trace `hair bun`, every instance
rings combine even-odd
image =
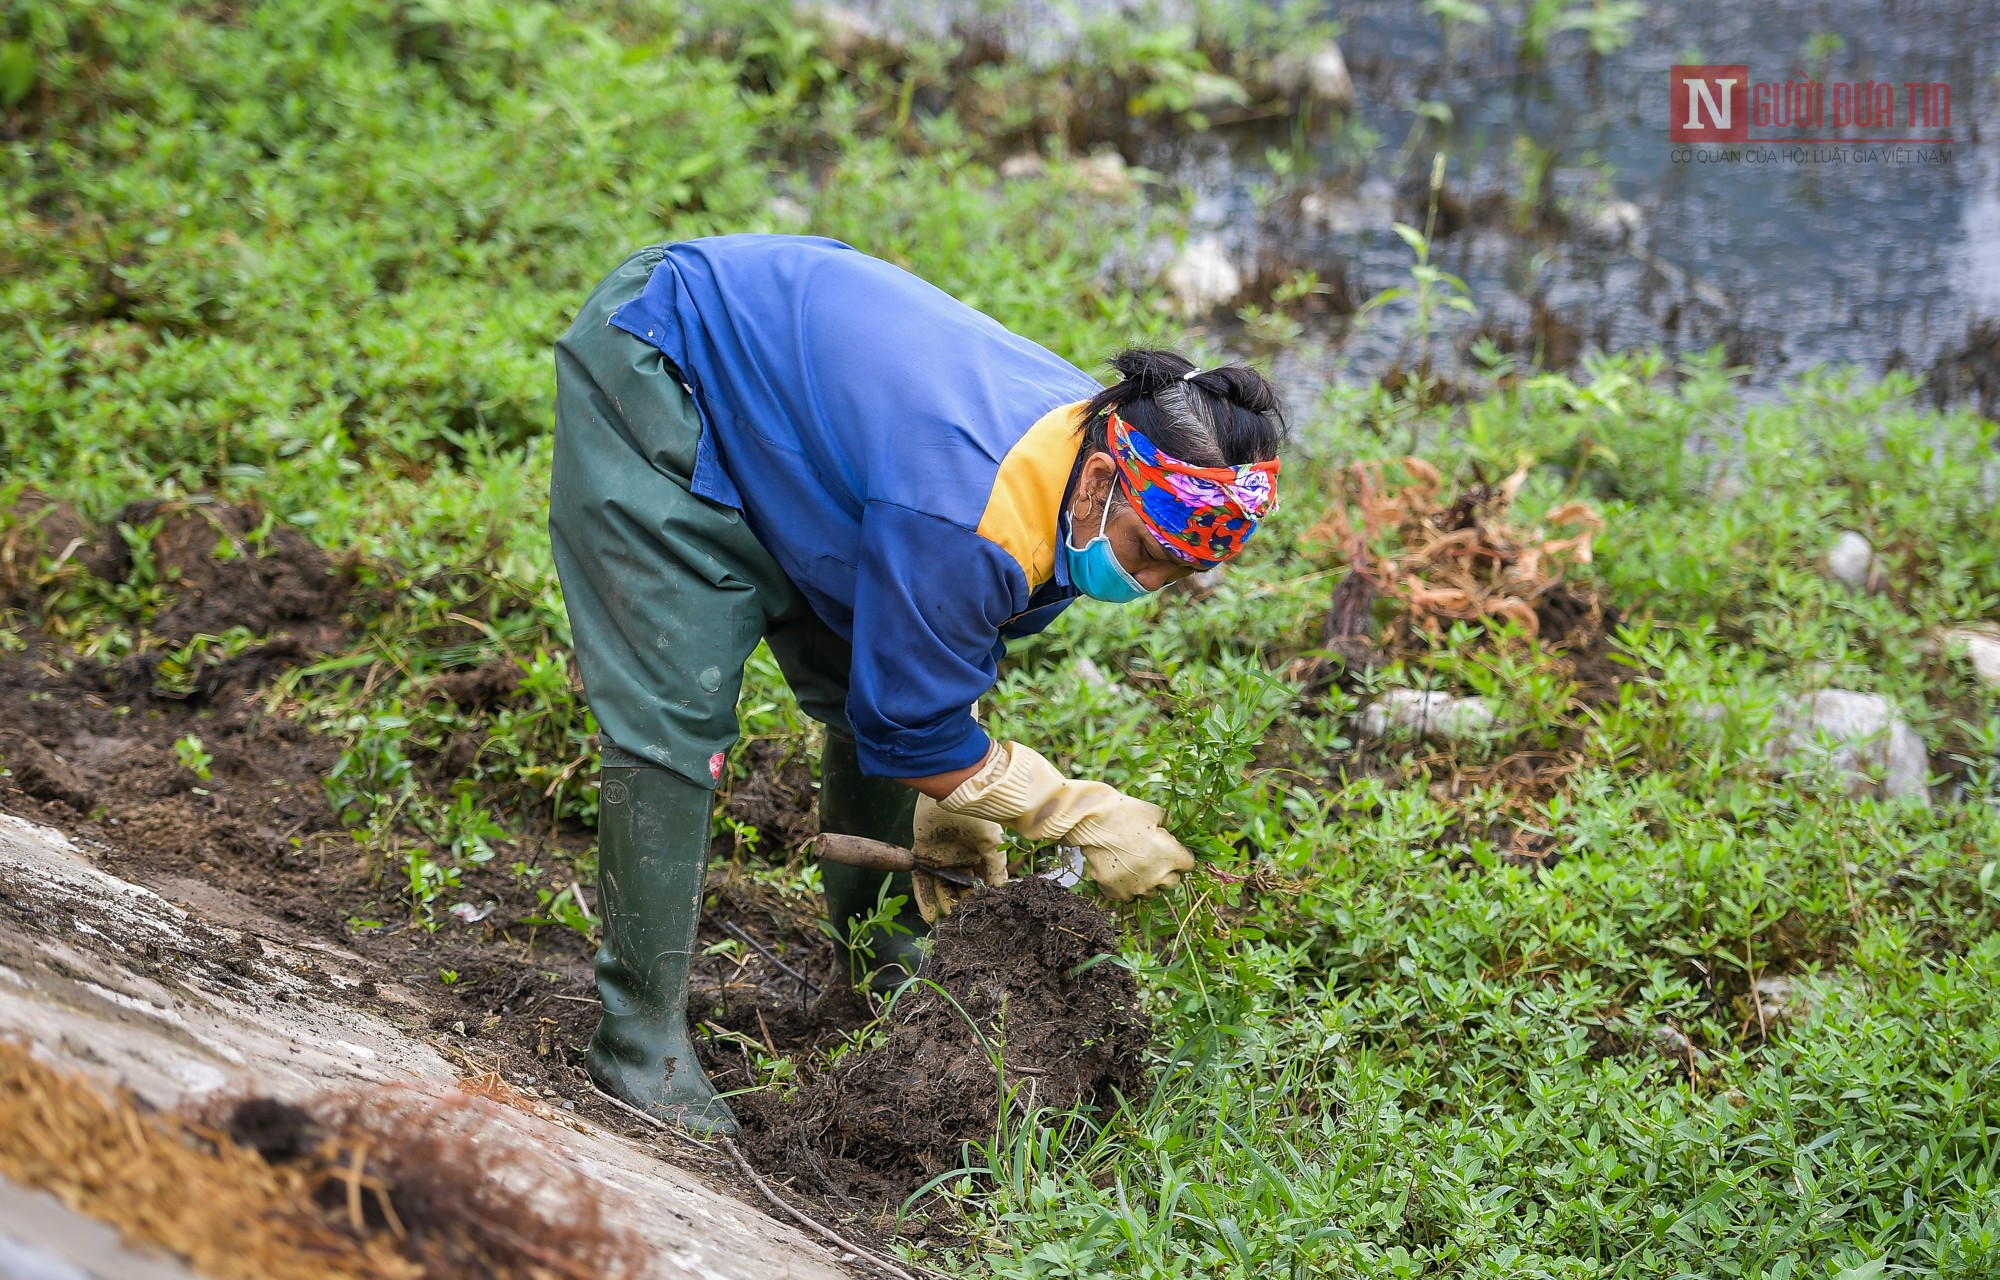
[[[1138,396],[1151,397],[1197,369],[1196,365],[1177,354],[1162,350],[1130,349],[1113,359],[1111,365]]]

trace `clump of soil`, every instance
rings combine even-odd
[[[269,521],[252,505],[148,501],[130,505],[120,512],[117,523],[137,529],[156,521],[160,525],[151,542],[151,554],[161,579],[176,586],[175,604],[153,620],[152,631],[181,644],[198,633],[218,635],[237,625],[261,635],[283,623],[320,621],[337,615],[344,604],[350,582],[335,573],[331,559],[291,525]]]
[[[842,1197],[894,1204],[932,1177],[960,1165],[964,1144],[991,1136],[999,1122],[1001,1089],[1012,1095],[1008,1111],[1110,1104],[1115,1094],[1132,1094],[1144,1081],[1142,1057],[1153,1033],[1132,972],[1114,959],[1117,942],[1114,922],[1102,909],[1046,879],[1032,878],[973,892],[937,930],[929,984],[908,989],[890,1012],[885,1041],[849,1054],[807,1081],[790,1105],[754,1097],[741,1106],[745,1144],[762,1167],[794,1173],[804,1185]]]
[[[519,689],[522,671],[518,664],[501,658],[470,668],[442,673],[430,680],[426,693],[444,697],[462,711],[490,711],[506,703]]]

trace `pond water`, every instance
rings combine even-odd
[[[1437,262],[1465,278],[1479,316],[1447,315],[1459,354],[1478,331],[1559,366],[1591,347],[1699,351],[1719,342],[1761,388],[1815,363],[1852,363],[1872,375],[1894,366],[1932,373],[1963,397],[1975,389],[1957,366],[2000,341],[2000,331],[1979,328],[2000,319],[2000,166],[1980,133],[1999,119],[2000,3],[1989,1],[1680,0],[1649,5],[1625,48],[1596,58],[1580,32],[1556,37],[1543,64],[1522,66],[1512,28],[1461,26],[1449,46],[1442,25],[1413,0],[1362,0],[1337,6],[1360,119],[1379,140],[1361,152],[1324,141],[1283,181],[1251,146],[1223,131],[1146,157],[1198,193],[1194,220],[1248,259],[1273,253],[1327,276],[1344,274],[1354,301],[1409,281],[1410,250],[1390,229],[1391,218],[1424,225],[1432,151],[1448,154],[1443,223],[1463,223],[1436,243]],[[1945,83],[1951,93],[1949,126],[1895,130],[1886,136],[1950,138],[1933,146],[1776,146],[1748,148],[1737,162],[1699,162],[1669,141],[1669,66],[1686,62],[1747,64],[1752,80],[1892,83],[1900,126],[1906,117],[1906,82]],[[1297,345],[1282,362],[1294,377],[1379,374],[1411,359],[1405,302]],[[1532,170],[1546,165],[1553,217],[1523,220]],[[1836,136],[1833,131],[1765,128],[1752,136]],[[1425,101],[1449,107],[1449,124],[1422,117]]]
[[[1410,369],[1418,359],[1409,298],[1352,314],[1366,300],[1410,282],[1411,253],[1392,223],[1426,224],[1433,156],[1447,156],[1433,260],[1465,281],[1477,314],[1443,313],[1433,321],[1430,363],[1449,377],[1482,335],[1523,362],[1573,368],[1589,351],[1658,347],[1679,355],[1722,346],[1756,393],[1812,365],[1850,363],[1870,375],[1904,367],[1930,378],[1938,400],[1971,400],[2000,415],[2000,159],[1982,132],[2000,122],[2000,0],[1660,0],[1634,5],[1626,43],[1599,56],[1581,31],[1558,32],[1538,59],[1520,53],[1521,16],[1536,0],[1483,0],[1494,21],[1447,28],[1420,0],[1355,0],[1329,5],[1357,92],[1349,123],[1302,130],[1285,117],[1126,144],[1128,156],[1192,196],[1190,236],[1213,236],[1268,309],[1271,283],[1308,270],[1332,289],[1314,314],[1264,328],[1242,325],[1225,306],[1205,320],[1213,345],[1268,357],[1295,398],[1323,384]],[[1897,137],[1938,138],[1934,146],[1748,146],[1736,162],[1687,155],[1669,139],[1669,66],[1681,63],[1747,64],[1752,81],[1886,82],[1895,88]],[[964,13],[1032,58],[1076,29],[1077,8],[974,0]],[[1949,86],[1949,125],[1907,128],[1907,81]],[[892,25],[948,26],[954,6],[869,5]],[[1619,0],[1561,0],[1552,9],[1617,9]],[[1882,130],[1834,130],[1829,123],[1814,136],[1884,135]],[[1762,127],[1752,137],[1804,136],[1799,129]],[[1172,248],[1157,244],[1145,269],[1156,270]]]

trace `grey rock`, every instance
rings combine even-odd
[[[1590,238],[1610,245],[1622,245],[1643,225],[1643,214],[1638,205],[1628,200],[1615,199],[1587,211],[1580,220],[1580,230]]]
[[[1352,106],[1354,99],[1354,85],[1342,52],[1337,42],[1328,40],[1313,50],[1281,54],[1273,60],[1271,70],[1272,86],[1282,93],[1305,97],[1317,102],[1345,109]]]
[[[1001,179],[1010,181],[1043,177],[1047,171],[1046,161],[1037,153],[1030,151],[1015,154],[1004,159],[996,170]]]
[[[810,221],[810,212],[801,202],[789,195],[779,194],[771,198],[766,202],[764,211],[767,217],[774,225],[783,230],[792,230],[805,227]]]
[[[1921,738],[1882,695],[1827,688],[1801,698],[1779,711],[1778,724],[1786,733],[1780,747],[1796,761],[1814,762],[1823,756],[1837,772],[1850,777],[1850,786],[1857,792],[1873,788],[1879,773],[1881,792],[1892,798],[1910,798],[1929,804],[1927,750]]]
[[[1085,178],[1086,185],[1093,195],[1108,197],[1126,196],[1138,188],[1138,178],[1120,154],[1114,151],[1096,151],[1077,163]]]
[[[1827,553],[1826,558],[1828,576],[1853,590],[1864,590],[1868,587],[1874,565],[1875,551],[1868,539],[1859,533],[1850,530],[1840,533]]]
[[[1204,235],[1191,238],[1185,243],[1165,271],[1163,281],[1183,318],[1192,319],[1230,303],[1243,292],[1244,284],[1242,274],[1216,236]]]
[[[1652,1028],[1649,1034],[1649,1038],[1656,1050],[1669,1057],[1680,1059],[1686,1059],[1692,1049],[1692,1042],[1682,1031],[1665,1024]]]
[[[1939,636],[1948,654],[1962,654],[1968,660],[1981,683],[1990,689],[2000,690],[2000,636],[1988,631],[1967,627],[1948,629]]]
[[[1384,692],[1362,712],[1360,722],[1362,732],[1379,738],[1399,731],[1441,741],[1458,741],[1476,738],[1491,730],[1495,719],[1493,711],[1485,699],[1476,696],[1462,697],[1439,691],[1392,689]]]

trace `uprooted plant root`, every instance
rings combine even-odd
[[[507,1118],[474,1099],[443,1099],[392,1086],[336,1094],[301,1105],[261,1097],[218,1103],[195,1116],[158,1111],[52,1066],[19,1041],[0,1039],[0,1173],[115,1227],[128,1240],[161,1246],[217,1280],[409,1280],[466,1277],[542,1280],[637,1276],[641,1261],[636,1241],[607,1223],[595,1187],[523,1136],[510,1142]]]
[[[1360,462],[1341,472],[1341,493],[1307,538],[1337,545],[1351,564],[1376,590],[1399,599],[1412,626],[1434,630],[1444,621],[1511,620],[1529,635],[1540,634],[1543,621],[1537,606],[1564,582],[1568,566],[1591,562],[1593,540],[1604,528],[1603,518],[1586,503],[1569,501],[1545,513],[1544,525],[1573,530],[1559,537],[1511,521],[1510,506],[1529,474],[1525,465],[1496,485],[1477,482],[1449,501],[1441,500],[1443,480],[1435,468],[1420,458],[1407,457],[1389,462]],[[1401,485],[1386,485],[1383,473],[1393,465],[1407,477]]]
[[[1616,616],[1590,587],[1570,582],[1569,569],[1592,561],[1593,542],[1605,525],[1600,513],[1586,503],[1571,501],[1546,512],[1540,526],[1527,526],[1511,518],[1511,505],[1528,474],[1525,465],[1498,484],[1475,483],[1450,499],[1443,498],[1444,482],[1434,467],[1418,457],[1355,463],[1339,473],[1337,497],[1306,536],[1306,542],[1332,545],[1349,567],[1336,586],[1322,628],[1320,646],[1353,666],[1381,651],[1373,632],[1375,603],[1385,597],[1397,605],[1384,648],[1398,648],[1421,636],[1437,636],[1450,622],[1514,623],[1527,635],[1576,653],[1595,648]],[[1398,484],[1384,478],[1393,467],[1402,473]]]
[[[596,1185],[524,1134],[498,1106],[473,1097],[440,1098],[409,1088],[377,1087],[327,1095],[298,1106],[257,1097],[230,1104],[224,1128],[234,1140],[251,1145],[276,1165],[300,1170],[319,1208],[359,1236],[387,1233],[426,1276],[591,1280],[639,1275],[644,1265],[637,1240],[608,1224]]]
[[[331,1223],[312,1201],[312,1188],[303,1171],[270,1165],[256,1152],[164,1113],[144,1111],[129,1095],[108,1093],[43,1061],[19,1041],[0,1040],[0,1172],[21,1185],[49,1192],[77,1212],[108,1222],[127,1240],[158,1245],[185,1259],[201,1274],[227,1280],[410,1280],[425,1274],[384,1236],[355,1238]]]
[[[1152,1033],[1132,972],[1114,959],[1117,941],[1113,920],[1102,909],[1046,879],[1029,879],[974,892],[938,927],[928,982],[906,990],[890,1012],[885,1041],[841,1058],[829,1069],[809,1077],[792,1103],[746,1099],[744,1144],[765,1171],[789,1173],[806,1192],[894,1205],[932,1177],[959,1166],[965,1144],[990,1138],[999,1123],[1003,1087],[1013,1116],[1028,1108],[1110,1104],[1115,1094],[1132,1094],[1144,1081],[1142,1057]]]

